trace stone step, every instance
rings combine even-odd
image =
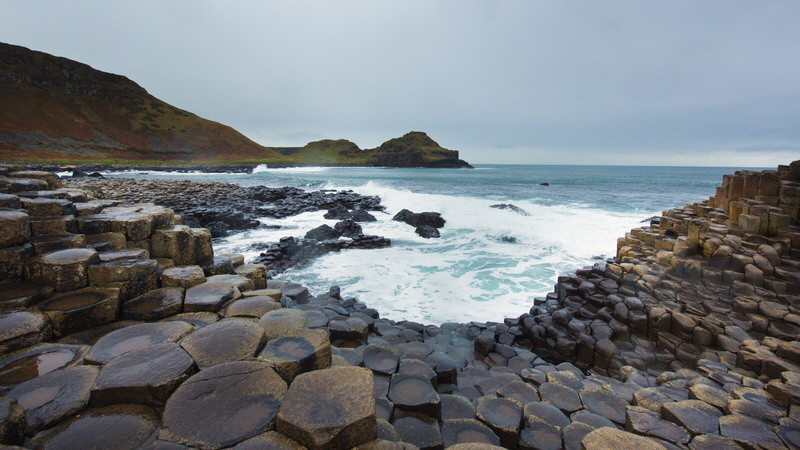
[[[0,311],[8,311],[26,308],[44,300],[53,294],[53,288],[39,283],[21,282],[15,283],[11,282],[0,284]]]
[[[152,235],[152,255],[157,258],[170,258],[178,265],[198,265],[203,266],[211,263],[214,258],[210,232],[206,229],[193,228],[183,225],[175,225],[171,228],[155,230]]]
[[[67,249],[83,248],[87,246],[86,236],[82,234],[76,234],[66,233],[64,234],[53,234],[39,237],[31,240],[35,253],[39,255]]]
[[[88,287],[52,296],[38,305],[39,309],[48,316],[52,325],[54,336],[59,337],[112,322],[118,319],[120,302],[119,289],[109,288]]]
[[[47,182],[42,180],[29,178],[15,178],[4,176],[0,176],[0,192],[11,193],[30,191],[46,190],[48,187]]]
[[[8,177],[18,179],[33,179],[45,181],[47,188],[45,189],[57,189],[62,187],[61,181],[57,179],[54,173],[45,171],[25,170],[21,171],[16,171],[8,173]]]
[[[103,287],[110,287],[119,288],[119,299],[123,302],[143,294],[158,287],[157,263],[154,259],[125,258],[97,264],[88,267],[88,277],[90,286]]]
[[[86,235],[87,246],[96,250],[99,252],[112,252],[122,250],[127,248],[127,241],[125,235],[121,233],[109,232],[104,233],[92,234]]]
[[[31,237],[30,220],[30,216],[25,212],[18,210],[5,210],[0,212],[0,248],[5,248],[24,244]]]
[[[42,237],[52,235],[61,235],[71,233],[77,233],[76,222],[73,215],[63,215],[65,216],[47,217],[32,217],[30,222],[31,230],[31,235],[34,237]]]
[[[89,285],[88,267],[99,262],[98,253],[92,249],[81,248],[62,250],[37,256],[28,262],[25,266],[25,275],[28,280],[52,286],[57,292],[63,292],[78,289]]]

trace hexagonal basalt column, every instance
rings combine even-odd
[[[184,291],[180,288],[162,288],[152,290],[144,294],[125,302],[122,307],[122,318],[129,320],[139,320],[150,321],[162,319],[182,312],[183,308]]]
[[[143,294],[158,287],[157,262],[152,259],[127,258],[94,265],[88,268],[89,281],[92,286],[105,287],[116,287],[120,289],[120,298],[123,302]]]
[[[86,356],[86,362],[94,364],[104,364],[126,353],[149,348],[164,343],[174,343],[193,331],[194,327],[188,323],[181,321],[146,323],[133,325],[110,332],[97,341]]]
[[[27,213],[19,211],[0,211],[0,247],[4,248],[24,244],[30,237],[30,219]]]
[[[193,359],[176,343],[165,343],[122,354],[111,360],[101,369],[91,393],[91,405],[98,406],[121,403],[141,403],[155,406],[164,404],[173,391],[192,374],[196,371]]]
[[[89,348],[85,345],[77,345],[51,344],[41,344],[10,354],[0,361],[0,393],[16,385],[37,377],[47,374],[63,367],[70,367],[81,363]]]
[[[30,443],[33,448],[100,448],[133,449],[138,448],[145,444],[158,429],[159,419],[158,414],[150,407],[132,404],[123,404],[104,407],[90,410],[54,427],[39,433],[32,438]]]
[[[213,250],[211,242],[211,234],[207,229],[193,228],[183,225],[176,225],[169,229],[156,230],[152,235],[153,256],[157,258],[168,258],[173,260],[176,265],[203,265],[210,264],[213,260]]]
[[[56,189],[61,187],[61,182],[56,177],[54,173],[46,171],[28,170],[9,172],[8,177],[16,179],[40,180],[45,182],[46,189]]]
[[[271,364],[287,383],[291,383],[294,378],[301,373],[331,367],[331,345],[327,333],[323,330],[317,330],[305,329],[288,336],[277,338],[270,341],[259,355],[259,358]]]
[[[120,301],[119,296],[119,290],[114,288],[86,288],[56,295],[40,304],[38,308],[48,316],[52,325],[54,334],[57,337],[112,322],[118,318]]]
[[[202,328],[183,339],[179,344],[192,356],[201,370],[221,363],[254,357],[263,346],[265,342],[264,331],[258,324],[251,320],[238,318],[227,318]]]
[[[236,361],[222,364],[200,371],[184,382],[170,397],[165,406],[159,439],[201,448],[216,448],[229,447],[274,428],[276,416],[287,391],[286,383],[267,363],[255,361]]]
[[[32,259],[26,266],[26,279],[52,286],[56,291],[63,292],[78,289],[88,285],[88,267],[98,262],[99,257],[96,251],[91,249],[68,249],[45,254]]]
[[[3,354],[36,344],[48,338],[51,332],[49,320],[42,314],[34,311],[16,311],[0,314],[0,354]]]
[[[196,265],[173,267],[164,270],[161,275],[161,282],[163,287],[179,287],[184,289],[188,289],[197,285],[205,282],[206,278],[202,268]]]
[[[367,369],[355,367],[336,367],[329,369],[319,370],[303,374],[295,378],[285,397],[277,418],[277,431],[301,443],[311,449],[330,448],[349,448],[375,439],[377,434],[375,401],[372,373]]]

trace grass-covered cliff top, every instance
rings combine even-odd
[[[284,165],[352,165],[464,167],[469,165],[458,159],[458,152],[442,148],[424,133],[414,132],[386,142],[376,149],[361,150],[354,143],[344,140],[327,140],[312,142],[301,148],[273,148],[259,145],[229,126],[207,120],[157,99],[133,81],[123,76],[102,72],[82,63],[17,46],[0,43],[0,122],[0,160],[45,163],[91,163],[133,165],[181,165],[242,163]]]

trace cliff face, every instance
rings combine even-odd
[[[197,116],[168,104],[154,97],[133,81],[123,76],[102,72],[82,63],[0,42],[0,159],[9,160],[120,162],[156,162],[165,163],[187,161],[206,163],[244,162],[291,166],[296,165],[384,166],[405,167],[472,167],[458,158],[458,151],[444,149],[422,132],[413,132],[386,142],[376,149],[363,150],[348,140],[325,140],[310,143],[300,148],[272,148],[259,145],[232,128]]]
[[[279,154],[250,140],[232,128],[207,120],[163,102],[126,77],[98,71],[85,64],[16,46],[0,43],[0,103],[4,106],[0,111],[0,158],[9,159],[24,158],[57,159],[198,160],[221,160],[279,158]]]
[[[381,144],[378,148],[361,150],[355,143],[345,140],[327,140],[312,142],[301,148],[280,149],[281,153],[292,157],[297,163],[306,164],[324,164],[354,166],[411,167],[452,168],[472,168],[470,164],[460,159],[458,151],[445,149],[423,132],[413,131],[401,137],[392,139]]]

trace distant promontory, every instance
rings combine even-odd
[[[302,147],[268,147],[260,145],[228,126],[208,120],[163,102],[126,77],[96,70],[86,64],[13,45],[0,43],[0,132],[0,160],[42,163],[87,163],[117,165],[208,165],[267,164],[273,166],[293,166],[306,165],[465,168],[472,167],[459,158],[459,151],[445,149],[423,132],[415,131],[387,141],[374,149],[362,149],[348,140],[324,140],[312,142]]]

